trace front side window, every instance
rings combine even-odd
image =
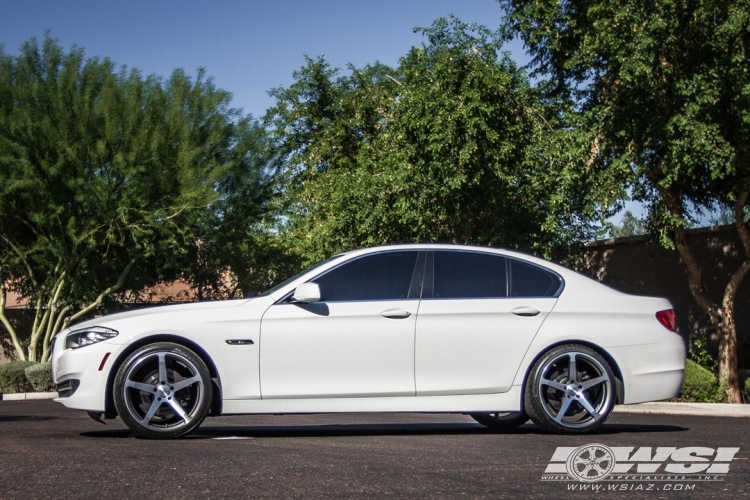
[[[433,298],[440,299],[487,298],[496,298],[507,297],[506,258],[501,256],[475,252],[457,251],[434,251],[434,284]]]
[[[405,251],[403,252],[387,252],[364,256],[343,264],[312,280],[319,285],[321,292],[321,301],[364,301],[409,299],[410,284],[415,273],[418,251]]]
[[[529,264],[513,259],[509,259],[510,267],[510,295],[513,297],[544,297],[555,296],[561,287],[561,278],[556,275],[537,266]]]

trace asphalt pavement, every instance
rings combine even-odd
[[[349,414],[221,417],[207,419],[197,431],[182,440],[156,441],[134,438],[118,419],[100,425],[82,412],[67,409],[51,401],[1,401],[0,406],[0,498],[76,499],[81,498],[185,499],[190,498],[468,498],[718,498],[737,499],[750,497],[750,419],[677,415],[615,413],[597,434],[582,436],[545,435],[529,423],[512,433],[498,434],[490,432],[466,416],[441,414]],[[683,476],[669,474],[630,476],[588,483],[568,480],[551,480],[545,473],[558,447],[574,448],[595,442],[619,450],[630,447],[635,451],[690,447],[739,447],[725,475]]]

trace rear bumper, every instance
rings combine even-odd
[[[624,390],[624,404],[629,404],[670,399],[680,395],[684,374],[686,351],[684,341],[678,334],[670,332],[655,344],[609,348],[608,351],[618,364],[623,376]]]

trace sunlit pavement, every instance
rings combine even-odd
[[[750,419],[735,418],[615,413],[598,434],[583,436],[559,436],[541,433],[530,423],[509,434],[495,434],[474,423],[469,416],[437,414],[353,414],[221,417],[207,420],[193,435],[175,441],[153,441],[134,438],[118,419],[100,425],[82,412],[69,410],[51,401],[0,401],[0,498],[353,498],[584,498],[596,495],[608,498],[749,498],[750,492]],[[596,493],[577,489],[585,483],[541,480],[557,447],[575,447],[595,442],[610,447],[740,447],[722,481],[596,482]]]

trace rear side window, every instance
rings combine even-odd
[[[500,256],[473,252],[455,251],[434,251],[434,278],[433,298],[444,299],[477,298],[490,298],[507,297],[506,258]]]
[[[312,281],[318,284],[321,289],[321,301],[351,301],[407,299],[418,254],[416,250],[405,252],[388,252],[365,256],[343,264],[337,267]]]
[[[528,264],[514,259],[509,259],[510,279],[510,295],[513,297],[540,297],[555,296],[561,285],[561,279],[556,275],[537,266]]]

